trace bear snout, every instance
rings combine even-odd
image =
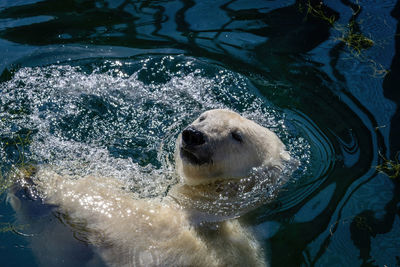
[[[206,141],[205,134],[191,126],[190,126],[183,130],[182,135],[182,139],[183,143],[187,146],[198,146],[204,144]]]

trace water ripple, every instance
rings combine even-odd
[[[30,131],[29,141],[24,152],[25,161],[58,166],[58,172],[67,175],[83,176],[92,173],[109,177],[115,177],[126,182],[128,187],[140,197],[150,197],[164,194],[170,185],[177,182],[173,172],[173,153],[175,146],[175,140],[180,131],[204,110],[216,108],[229,108],[239,112],[276,132],[285,141],[290,152],[300,163],[303,174],[308,168],[310,154],[308,140],[299,135],[295,136],[287,126],[287,120],[282,112],[267,101],[258,97],[257,90],[247,78],[239,74],[193,58],[181,56],[152,56],[144,58],[139,57],[134,60],[120,60],[86,63],[74,62],[70,65],[52,65],[45,67],[25,67],[17,71],[11,80],[1,85],[2,136],[6,137],[20,134],[24,131]],[[3,154],[2,161],[8,164],[17,164],[15,157],[10,157],[6,150]],[[294,119],[290,119],[295,128],[304,127]],[[2,138],[2,146],[7,146]]]

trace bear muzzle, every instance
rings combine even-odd
[[[205,134],[191,126],[190,126],[183,130],[182,135],[182,140],[184,145],[187,146],[198,146],[204,144],[206,141]]]
[[[189,163],[193,164],[198,165],[206,164],[211,162],[211,154],[208,144],[206,135],[192,126],[189,126],[185,129],[184,129],[181,135],[180,153],[181,159],[186,159]]]

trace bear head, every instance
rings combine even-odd
[[[253,168],[262,166],[268,168],[277,167],[281,168],[282,162],[290,159],[289,154],[285,151],[285,147],[276,134],[254,122],[241,116],[237,113],[229,110],[221,109],[216,109],[203,112],[194,122],[184,129],[177,139],[176,145],[175,158],[176,168],[178,173],[183,179],[186,184],[191,185],[205,184],[224,179],[236,179],[248,176]]]

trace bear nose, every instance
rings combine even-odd
[[[194,128],[189,126],[182,132],[182,138],[185,144],[191,146],[201,145],[205,143],[205,137],[203,133],[198,130]]]

